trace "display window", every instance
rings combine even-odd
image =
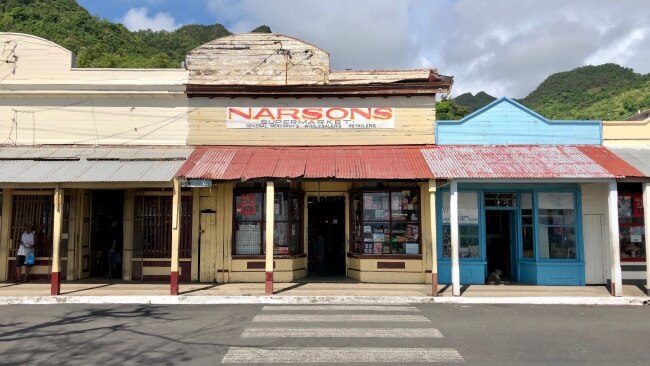
[[[577,254],[576,227],[574,193],[540,192],[538,195],[538,225],[539,255],[541,259],[577,259]]]
[[[643,198],[641,193],[620,192],[618,198],[619,233],[620,247],[620,253],[621,261],[645,261],[646,256],[645,247],[645,235],[643,205]]]
[[[264,214],[265,210],[265,192],[240,191],[235,193],[234,248],[234,255],[265,255],[265,235],[266,231]],[[273,237],[274,245],[274,255],[294,255],[302,253],[301,239],[302,206],[301,193],[286,190],[274,192],[274,233]]]
[[[402,189],[393,191],[369,192],[355,192],[352,196],[352,226],[353,230],[351,251],[360,254],[394,254],[417,255],[421,253],[420,214],[419,189]]]
[[[459,258],[480,258],[479,216],[478,192],[472,191],[460,191],[458,194],[458,211],[459,233]],[[451,258],[451,252],[450,202],[450,192],[446,191],[442,193],[442,240],[443,258]]]

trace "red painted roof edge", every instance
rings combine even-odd
[[[612,174],[617,178],[634,177],[647,177],[646,175],[625,161],[606,147],[600,146],[578,145],[578,149],[595,162]]]

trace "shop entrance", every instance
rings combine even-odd
[[[91,255],[90,268],[90,277],[106,277],[110,274],[112,278],[122,279],[123,220],[124,192],[117,190],[97,190],[92,192],[91,197],[91,222],[90,251]],[[114,241],[115,243],[115,254],[109,254]],[[113,267],[110,263],[114,263]]]
[[[308,267],[310,275],[336,276],[345,276],[345,197],[309,197],[308,202],[308,243],[309,247],[308,254]]]
[[[497,269],[502,271],[501,279],[508,281],[516,281],[516,256],[515,251],[516,245],[516,236],[514,231],[515,225],[514,219],[516,210],[486,210],[486,222],[487,264],[488,276]]]

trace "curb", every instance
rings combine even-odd
[[[0,297],[0,305],[40,305],[63,304],[135,304],[158,305],[217,305],[240,304],[333,304],[368,305],[380,304],[387,305],[414,304],[458,304],[477,305],[482,304],[493,305],[629,305],[639,306],[649,304],[649,299],[641,297],[422,297],[408,296],[402,297],[392,296],[231,296],[181,296],[6,296]]]

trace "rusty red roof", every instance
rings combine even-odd
[[[259,178],[294,178],[317,179],[325,178],[340,179],[365,179],[424,180],[433,178],[420,149],[427,146],[362,146],[284,147],[236,146],[198,146],[177,174],[181,177],[200,179],[227,180],[247,180]]]
[[[479,179],[555,179],[614,178],[619,178],[627,176],[642,176],[644,175],[602,146],[546,145],[439,145],[421,149],[424,157],[433,175],[440,179],[468,178]]]

